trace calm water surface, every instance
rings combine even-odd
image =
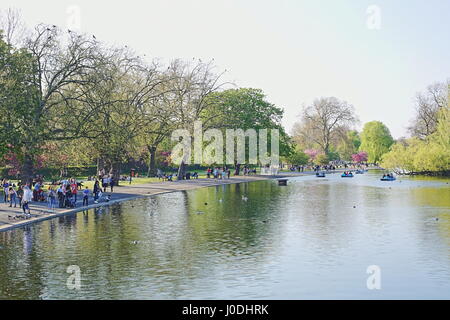
[[[145,198],[50,220],[20,229],[0,233],[0,299],[292,299],[362,299],[425,298],[450,299],[450,188],[448,179],[402,178],[394,182],[380,182],[378,174],[371,173],[344,179],[335,174],[323,179],[312,177],[291,178],[287,187],[279,187],[275,180],[206,188]],[[66,285],[69,265],[78,265],[81,271],[81,291],[69,290]],[[369,265],[378,265],[381,271],[381,290],[368,290],[366,283],[369,276],[366,272]]]

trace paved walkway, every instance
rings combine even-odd
[[[15,208],[11,207],[3,202],[0,203],[0,232],[19,227],[32,223],[49,219],[59,216],[115,203],[140,197],[165,193],[195,189],[205,187],[228,184],[256,181],[278,178],[274,176],[240,176],[225,180],[205,179],[185,180],[181,181],[152,183],[136,185],[127,185],[123,181],[121,186],[115,187],[113,193],[108,192],[109,187],[104,195],[112,194],[110,202],[101,202],[94,205],[92,196],[89,197],[89,206],[82,206],[82,198],[81,190],[78,194],[78,200],[75,208],[56,208],[52,210],[48,209],[46,202],[30,202],[31,218],[27,219],[22,218],[23,212],[19,205]]]

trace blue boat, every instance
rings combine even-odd
[[[384,181],[395,181],[396,179],[395,177],[391,176],[387,176],[383,177],[379,180]]]
[[[346,174],[345,173],[340,176],[342,177],[344,178],[345,177],[353,177],[353,174],[352,173]]]
[[[316,175],[316,177],[320,177],[321,178],[325,177],[325,172],[317,172]]]

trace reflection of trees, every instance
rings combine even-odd
[[[278,225],[280,213],[275,210],[280,188],[273,183],[259,183],[200,189],[195,191],[173,193],[127,202],[107,208],[63,217],[32,226],[33,245],[28,250],[28,264],[15,269],[13,261],[23,259],[20,239],[12,239],[7,252],[1,251],[0,270],[9,277],[3,277],[2,283],[10,286],[15,293],[19,294],[19,288],[24,288],[23,297],[38,297],[42,294],[48,298],[65,298],[94,297],[114,298],[133,297],[132,292],[136,289],[136,296],[155,297],[175,297],[194,284],[218,275],[224,259],[238,257],[238,261],[242,260],[245,271],[245,259],[251,259],[253,265],[248,264],[249,268],[255,268],[253,252],[269,251],[275,240],[270,230]],[[68,275],[65,271],[68,265],[78,265],[81,269],[84,289],[79,293],[69,292],[64,285]],[[24,283],[10,280],[22,270],[33,283]],[[248,203],[242,200],[243,193],[249,198]],[[224,199],[220,206],[217,197]],[[261,220],[270,220],[265,225]]]
[[[39,299],[44,288],[45,272],[43,272],[43,265],[39,255],[39,251],[35,246],[39,240],[37,234],[33,233],[30,226],[26,226],[22,229],[1,233],[0,244],[2,248],[0,251],[0,299]]]
[[[293,215],[291,223],[296,223],[299,233],[304,233],[308,240],[308,244],[316,248],[315,250],[333,250],[340,249],[347,244],[354,224],[355,212],[352,207],[356,202],[355,198],[359,197],[359,193],[354,185],[348,184],[312,181],[305,182],[296,182],[295,187],[294,194],[290,196],[292,203],[290,209]]]
[[[411,198],[417,206],[427,206],[449,208],[450,206],[450,187],[443,187],[441,188],[415,188],[411,190],[413,194]]]

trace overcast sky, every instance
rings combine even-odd
[[[424,90],[427,85],[450,78],[450,1],[446,0],[387,0],[383,1],[347,0],[279,0],[275,1],[249,0],[193,0],[99,1],[1,0],[1,9],[12,7],[21,9],[24,20],[30,26],[42,22],[80,30],[95,35],[97,39],[116,45],[128,45],[148,57],[159,57],[166,61],[176,58],[191,58],[214,59],[220,69],[227,69],[225,80],[235,82],[238,86],[264,89],[270,101],[285,109],[284,124],[289,131],[296,120],[302,105],[311,103],[314,98],[322,96],[335,96],[354,105],[362,124],[372,120],[379,120],[387,124],[395,138],[406,135],[406,127],[414,114],[413,101],[416,92]]]

